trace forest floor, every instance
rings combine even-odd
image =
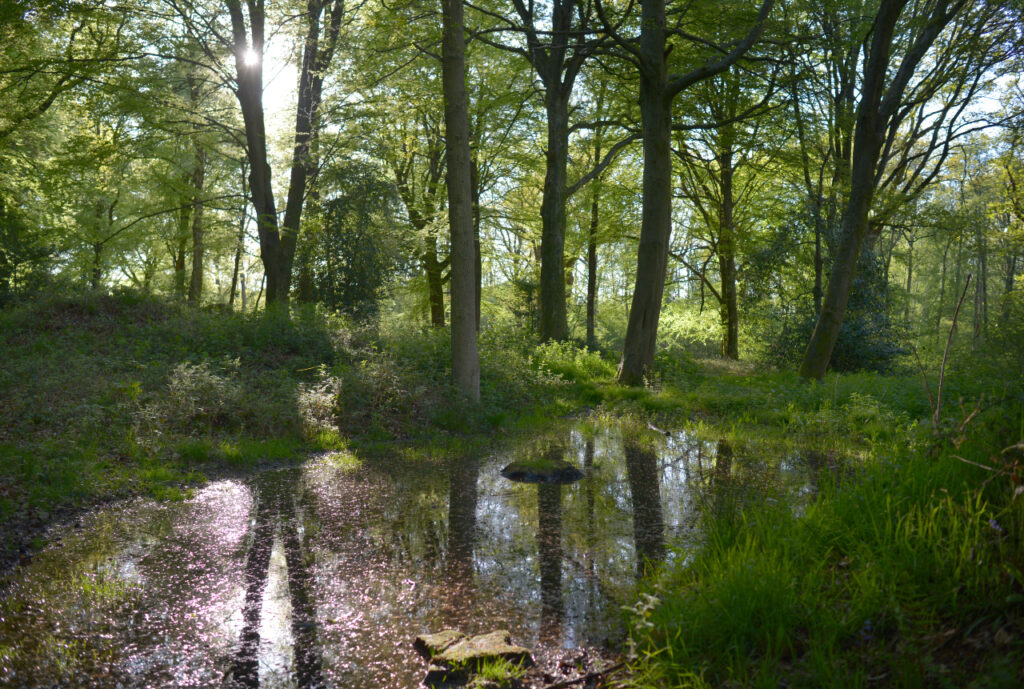
[[[936,371],[926,393],[920,375],[830,374],[823,382],[809,385],[790,373],[714,361],[688,362],[644,388],[618,388],[612,361],[568,344],[537,345],[513,331],[485,332],[481,337],[482,405],[450,403],[445,333],[428,331],[396,334],[360,327],[308,311],[287,320],[191,309],[127,294],[41,301],[0,311],[0,513],[0,572],[29,559],[45,542],[46,528],[107,501],[138,495],[175,500],[209,479],[298,462],[317,450],[347,450],[368,457],[384,453],[437,463],[470,452],[486,452],[497,439],[535,432],[558,417],[583,414],[614,417],[743,445],[799,448],[858,459],[856,477],[827,492],[800,514],[779,507],[770,496],[738,513],[708,515],[706,546],[653,576],[630,616],[632,660],[628,683],[635,686],[1020,686],[1024,656],[1024,500],[1018,497],[1024,450],[1024,406],[1019,377],[955,366],[945,380],[947,409],[937,433],[930,425]]]

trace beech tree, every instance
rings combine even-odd
[[[665,0],[641,0],[640,37],[630,39],[621,33],[625,19],[613,22],[599,0],[597,5],[605,30],[619,48],[622,56],[636,68],[639,78],[639,93],[643,138],[643,212],[637,256],[636,280],[619,371],[618,380],[623,385],[640,385],[653,366],[659,319],[666,276],[671,228],[671,198],[672,182],[671,125],[673,100],[681,91],[725,71],[749,50],[761,35],[774,0],[764,0],[752,28],[743,38],[732,43],[717,44],[684,30],[682,23],[686,13],[673,14],[674,25],[668,27]],[[670,36],[704,48],[712,42],[711,57],[705,57],[697,67],[678,73],[669,72],[668,49]]]
[[[442,42],[442,74],[445,106],[446,170],[449,221],[451,236],[451,322],[452,376],[458,392],[471,400],[480,399],[480,373],[477,343],[476,299],[477,295],[473,225],[473,204],[468,95],[466,89],[464,18],[463,0],[442,0],[443,27]]]
[[[877,236],[882,219],[895,208],[918,195],[935,178],[954,141],[979,125],[962,119],[968,105],[980,91],[991,67],[1003,60],[1002,50],[1014,32],[1000,3],[939,0],[919,4],[901,0],[881,0],[863,42],[859,89],[848,172],[839,170],[849,188],[839,225],[839,238],[821,311],[800,367],[801,377],[819,379],[825,375],[845,312],[857,264],[866,241]],[[876,205],[876,191],[887,188],[886,198]]]

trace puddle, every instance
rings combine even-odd
[[[679,434],[642,445],[626,442],[616,427],[599,430],[580,424],[562,433],[538,438],[487,458],[457,460],[446,471],[396,462],[358,469],[335,466],[329,457],[316,458],[303,468],[265,473],[246,482],[223,481],[210,484],[189,500],[173,504],[139,501],[91,513],[78,526],[55,534],[54,543],[16,574],[0,607],[0,685],[26,687],[417,687],[426,668],[410,647],[416,634],[454,627],[471,634],[506,628],[518,643],[544,651],[619,643],[619,609],[628,600],[638,572],[668,556],[667,543],[696,543],[701,509],[732,509],[743,492],[769,489],[802,505],[836,470],[825,456],[809,455],[769,459]],[[584,478],[571,483],[517,483],[500,476],[503,466],[540,457],[580,468]]]

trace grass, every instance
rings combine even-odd
[[[38,536],[50,522],[109,499],[139,494],[173,499],[212,476],[250,472],[263,466],[304,460],[311,451],[342,451],[363,460],[398,453],[411,460],[441,464],[451,457],[488,448],[493,436],[549,423],[551,418],[578,408],[586,381],[570,382],[552,369],[570,366],[608,376],[611,370],[600,357],[567,347],[541,346],[515,332],[490,332],[480,338],[484,405],[460,404],[449,388],[448,333],[430,329],[393,331],[361,326],[308,309],[295,311],[290,318],[191,310],[179,304],[129,293],[47,298],[0,311],[0,348],[5,354],[0,387],[0,569],[39,543]]]
[[[1024,653],[1024,501],[1017,497],[1021,451],[1000,452],[1023,438],[1024,401],[1014,395],[977,416],[960,432],[938,435],[918,417],[929,416],[927,404],[910,397],[911,377],[832,376],[823,383],[794,390],[788,375],[739,375],[701,392],[707,381],[700,381],[694,391],[675,393],[692,410],[720,416],[724,409],[745,422],[732,425],[733,440],[766,434],[769,442],[787,442],[787,433],[823,448],[859,447],[860,468],[843,482],[823,485],[817,500],[798,513],[767,496],[735,513],[709,509],[703,518],[704,544],[680,555],[647,582],[646,593],[628,615],[635,658],[627,687],[822,687],[1021,686]],[[963,378],[948,383],[969,399],[1006,390],[1005,381]],[[958,428],[965,414],[952,404],[942,428]],[[963,460],[991,467],[988,471]]]
[[[491,329],[480,334],[482,405],[461,403],[449,388],[448,341],[445,331],[361,327],[312,311],[295,313],[291,320],[196,311],[158,300],[125,294],[44,300],[0,312],[0,346],[7,356],[0,372],[0,516],[6,560],[38,542],[39,529],[58,517],[115,497],[140,493],[174,500],[211,475],[252,471],[326,450],[323,461],[350,468],[385,456],[439,467],[452,458],[491,451],[498,436],[539,433],[557,417],[589,410],[596,423],[610,418],[638,431],[650,425],[773,452],[801,448],[844,456],[856,467],[849,479],[821,486],[818,498],[797,514],[767,494],[737,510],[706,510],[702,544],[651,576],[629,617],[634,658],[627,684],[637,687],[814,686],[1019,686],[1024,659],[1024,498],[1015,496],[1024,455],[1009,447],[1024,439],[1024,385],[1003,366],[974,365],[961,353],[946,383],[945,417],[936,436],[920,375],[830,374],[820,383],[807,384],[790,372],[661,357],[659,372],[645,388],[621,388],[614,384],[614,361],[568,344],[540,344],[514,330]],[[983,411],[959,428],[980,397]]]

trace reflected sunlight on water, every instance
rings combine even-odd
[[[619,607],[629,601],[636,574],[647,565],[699,542],[700,513],[706,509],[735,509],[745,492],[777,491],[795,501],[813,499],[817,480],[834,474],[836,460],[813,455],[778,458],[680,434],[628,443],[619,428],[580,423],[560,432],[530,439],[485,459],[466,457],[446,467],[410,466],[398,459],[345,469],[315,457],[303,468],[262,473],[246,482],[222,481],[208,485],[186,501],[159,504],[141,500],[95,511],[77,528],[58,530],[52,544],[16,575],[0,608],[0,682],[3,686],[132,687],[202,687],[417,686],[426,668],[409,646],[417,634],[456,626],[469,634],[508,628],[515,641],[544,652],[620,642]],[[568,485],[515,483],[500,476],[503,465],[540,455],[581,468],[584,478]]]

